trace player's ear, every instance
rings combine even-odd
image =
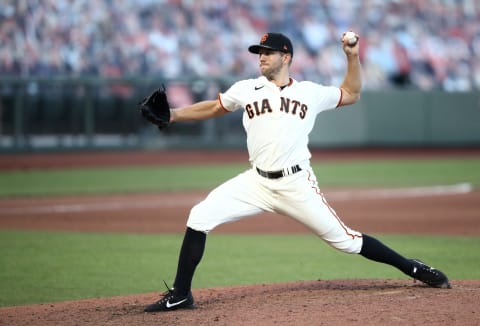
[[[293,59],[291,54],[290,53],[286,53],[285,56],[286,58],[287,56],[288,61],[288,65],[290,66],[292,62],[292,58]]]

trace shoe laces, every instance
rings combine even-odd
[[[433,286],[437,285],[437,282],[440,281],[441,277],[442,277],[440,272],[434,268],[429,266],[418,260],[415,260],[416,264],[414,265],[414,269],[412,275],[414,277],[414,281],[419,280],[429,285]],[[419,273],[424,275],[423,277],[418,275]]]
[[[436,269],[425,264],[420,261],[416,260],[416,261],[418,264],[418,266],[414,266],[414,270],[413,275],[417,274],[418,269],[419,270],[438,276],[440,275]]]
[[[172,298],[174,294],[174,288],[170,288],[164,280],[163,281],[167,289],[167,291],[166,291],[162,294],[162,298],[157,301],[157,304],[160,304],[166,301],[170,300],[171,296]]]

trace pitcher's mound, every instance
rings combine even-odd
[[[143,313],[143,306],[158,299],[161,293],[154,293],[121,297],[102,298],[47,304],[0,308],[0,325],[310,325],[441,325],[476,325],[480,319],[478,304],[480,300],[480,281],[451,281],[453,289],[434,289],[410,280],[370,280],[359,280],[310,281],[250,286],[240,286],[206,289],[194,289],[193,293],[197,308],[192,310],[181,310],[163,313]]]

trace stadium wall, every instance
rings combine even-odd
[[[136,103],[157,86],[158,81],[149,79],[114,79],[110,80],[88,79],[0,79],[0,152],[49,151],[95,149],[116,149],[197,148],[201,147],[216,148],[245,148],[245,136],[241,121],[241,111],[214,120],[174,124],[165,132],[160,132],[141,118]],[[360,101],[355,105],[322,113],[318,116],[316,125],[311,134],[311,147],[407,147],[480,146],[480,94],[476,92],[453,93],[438,91],[422,92],[415,90],[387,90],[383,91],[365,91]],[[231,82],[227,80],[171,80],[166,83],[172,107],[201,100],[214,98],[218,92],[226,89]]]

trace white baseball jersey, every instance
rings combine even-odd
[[[231,86],[225,93],[219,94],[219,100],[226,111],[233,111],[243,109],[243,123],[247,136],[247,145],[252,168],[229,180],[212,191],[205,200],[192,208],[187,224],[189,228],[207,233],[220,224],[230,222],[265,211],[274,212],[288,216],[304,224],[329,244],[340,250],[351,253],[359,253],[362,245],[362,234],[346,227],[328,203],[319,188],[313,171],[310,166],[311,153],[308,148],[308,136],[314,126],[316,117],[320,112],[337,107],[341,100],[341,90],[337,87],[327,87],[313,82],[290,80],[290,84],[282,89],[263,77],[240,81]],[[283,177],[273,179],[260,175],[258,169],[268,172],[284,171]]]
[[[236,83],[226,92],[219,97],[222,105],[227,110],[232,111],[240,109],[245,109],[243,116],[243,124],[247,134],[247,143],[250,160],[255,166],[267,171],[275,171],[310,159],[311,155],[308,149],[308,136],[313,128],[317,114],[325,110],[333,109],[339,104],[341,93],[338,87],[327,87],[307,81],[299,82],[292,79],[289,85],[282,90],[263,76],[256,79],[243,80]]]

